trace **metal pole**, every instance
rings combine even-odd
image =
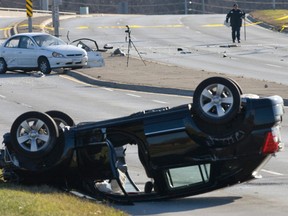
[[[246,20],[244,16],[244,38],[246,42]]]
[[[188,11],[187,0],[184,1],[184,7],[185,9],[184,12],[186,16],[188,13]]]
[[[57,37],[61,36],[59,34],[59,25],[60,27],[59,22],[59,0],[53,0],[52,5],[52,18],[54,30],[54,35]]]
[[[205,14],[205,0],[202,0],[202,13]]]
[[[32,24],[33,8],[33,1],[31,0],[26,0],[26,14],[28,18],[28,26],[29,32],[32,32]]]
[[[48,11],[49,9],[49,0],[41,0],[40,5],[41,3],[41,10],[45,10]]]
[[[32,17],[28,17],[28,26],[29,32],[32,32]]]
[[[276,5],[275,4],[276,0],[272,0],[272,6],[275,11]]]

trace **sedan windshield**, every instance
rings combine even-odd
[[[56,37],[49,35],[36,35],[38,36],[34,36],[33,38],[39,47],[45,47],[53,45],[65,45],[66,43],[60,39]]]

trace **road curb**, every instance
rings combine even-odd
[[[256,24],[262,27],[270,30],[279,32],[284,33],[288,33],[288,29],[284,29],[282,30],[277,27],[274,26],[267,23],[264,23],[263,21],[256,19],[250,15],[248,15],[247,18],[250,22],[254,23],[258,23]]]
[[[194,92],[193,90],[186,90],[174,88],[160,87],[151,86],[143,85],[136,85],[124,83],[120,83],[101,80],[89,76],[77,71],[69,70],[64,73],[82,82],[84,82],[91,85],[95,85],[103,87],[121,89],[135,91],[139,91],[153,93],[167,94],[172,95],[176,95],[192,97]]]

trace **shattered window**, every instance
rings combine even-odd
[[[175,188],[179,187],[188,186],[195,184],[203,183],[203,184],[208,182],[210,178],[210,164],[201,164],[203,165],[186,166],[188,167],[173,168],[166,171],[166,175],[170,188]]]

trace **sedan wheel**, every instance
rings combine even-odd
[[[198,116],[203,120],[209,123],[213,123],[218,124],[225,123],[229,121],[234,118],[237,113],[240,109],[241,101],[240,95],[239,88],[232,80],[221,77],[212,77],[203,81],[199,84],[195,90],[193,98],[193,109]]]
[[[41,57],[38,61],[38,67],[41,72],[45,74],[50,74],[51,72],[51,67],[49,62],[47,58],[45,57]]]
[[[238,90],[241,96],[243,93],[241,86],[233,79],[229,78],[228,78],[226,78],[233,82],[238,89]]]
[[[59,130],[61,130],[66,126],[74,126],[75,124],[73,120],[70,116],[63,112],[55,110],[50,110],[52,111],[47,111],[46,114],[47,114],[51,117],[52,117],[58,127]]]
[[[0,74],[2,74],[6,73],[7,69],[7,65],[4,59],[2,58],[0,58]]]
[[[51,117],[46,114],[38,112],[33,111],[27,112],[21,115],[16,119],[12,125],[11,130],[11,148],[21,156],[32,158],[40,158],[50,153],[54,146],[59,136],[58,128],[55,122]]]

